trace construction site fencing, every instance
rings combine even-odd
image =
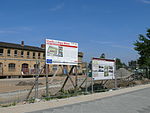
[[[66,69],[66,66],[58,65],[52,65],[46,66],[45,64],[45,60],[36,60],[38,59],[32,60],[10,59],[1,59],[0,62],[1,62],[3,66],[2,65],[3,74],[0,75],[2,79],[0,79],[0,103],[1,107],[14,104],[15,103],[32,103],[36,101],[44,101],[54,99],[66,98],[79,95],[86,95],[92,93],[100,92],[104,92],[118,89],[124,87],[131,87],[137,85],[150,83],[150,80],[145,77],[144,72],[141,76],[141,73],[137,73],[136,71],[126,67],[127,68],[117,68],[115,71],[115,75],[116,79],[108,80],[99,80],[93,81],[92,77],[91,76],[91,72],[90,63],[81,63],[80,62],[78,66],[68,66]],[[15,69],[10,71],[9,72],[9,68],[13,69]],[[15,64],[15,68],[14,68],[14,64]]]

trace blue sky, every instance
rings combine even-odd
[[[75,42],[79,43],[79,50],[84,52],[84,59],[89,61],[91,57],[100,57],[101,53],[105,53],[107,58],[111,58],[119,57],[122,61],[127,62],[134,59],[138,58],[137,52],[133,50],[133,43],[137,40],[138,34],[144,34],[149,27],[150,29],[150,0],[0,0],[0,41],[15,43],[20,43],[23,39],[26,45],[40,46],[41,43],[44,43],[45,38]]]

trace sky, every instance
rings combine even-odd
[[[25,41],[25,45],[39,46],[44,43],[46,38],[50,39],[66,41],[73,42],[77,42],[79,45],[79,51],[82,51],[84,54],[84,61],[89,61],[93,57],[99,57],[104,52],[106,57],[111,59],[116,58],[120,58],[123,62],[127,63],[128,61],[137,59],[139,55],[137,53],[134,49],[133,43],[138,39],[138,34],[145,34],[147,29],[150,28],[150,0],[0,0],[0,41],[4,42],[17,43],[21,43],[21,41]]]

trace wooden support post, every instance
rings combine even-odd
[[[48,79],[48,64],[46,64],[46,97],[49,97],[49,92],[48,89],[49,91]]]
[[[88,91],[88,86],[87,88],[88,83],[87,85],[88,79],[88,63],[86,63],[86,77],[85,90],[86,94]]]
[[[58,72],[59,68],[59,66],[57,66],[57,69],[51,78],[49,84],[51,84],[53,82],[54,78]]]
[[[87,81],[87,75],[86,77],[82,83],[80,84],[79,88],[82,88],[82,85],[85,84],[83,83]],[[87,85],[87,84],[86,83],[86,85]]]
[[[108,81],[107,79],[102,85],[105,85]]]
[[[94,87],[93,88],[94,83],[93,76],[91,78],[92,89],[91,87],[91,93],[93,93]]]
[[[68,80],[69,77],[67,76],[60,90],[61,91],[63,91],[65,85]]]
[[[75,87],[75,86],[73,82],[73,81],[69,75],[71,74],[75,66],[73,66],[70,70],[68,74],[67,72],[67,76],[60,90],[61,91],[63,91],[64,88],[66,83],[67,83],[67,82],[69,78],[71,82],[74,87]]]
[[[77,66],[75,66],[75,88],[77,91],[78,83],[78,75]]]
[[[117,89],[117,81],[116,68],[116,58],[114,59],[115,61],[114,71],[115,83],[115,89]]]
[[[42,72],[42,69],[39,73],[38,71],[38,75],[35,79],[35,81],[28,94],[26,98],[26,100],[28,100],[30,95],[31,94],[33,89],[35,86],[37,80],[39,76]],[[43,68],[44,70],[44,67]],[[38,89],[37,90],[38,92]],[[38,93],[37,94],[38,96]]]
[[[69,76],[71,75],[67,75],[69,78],[74,88],[76,87],[71,77]]]

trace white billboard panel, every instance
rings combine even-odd
[[[93,58],[92,61],[92,74],[93,80],[102,80],[115,79],[114,73],[115,65],[115,60],[103,59],[97,58]]]
[[[66,65],[77,65],[78,63],[78,43],[70,42],[56,40],[46,39],[46,64],[51,64]]]

